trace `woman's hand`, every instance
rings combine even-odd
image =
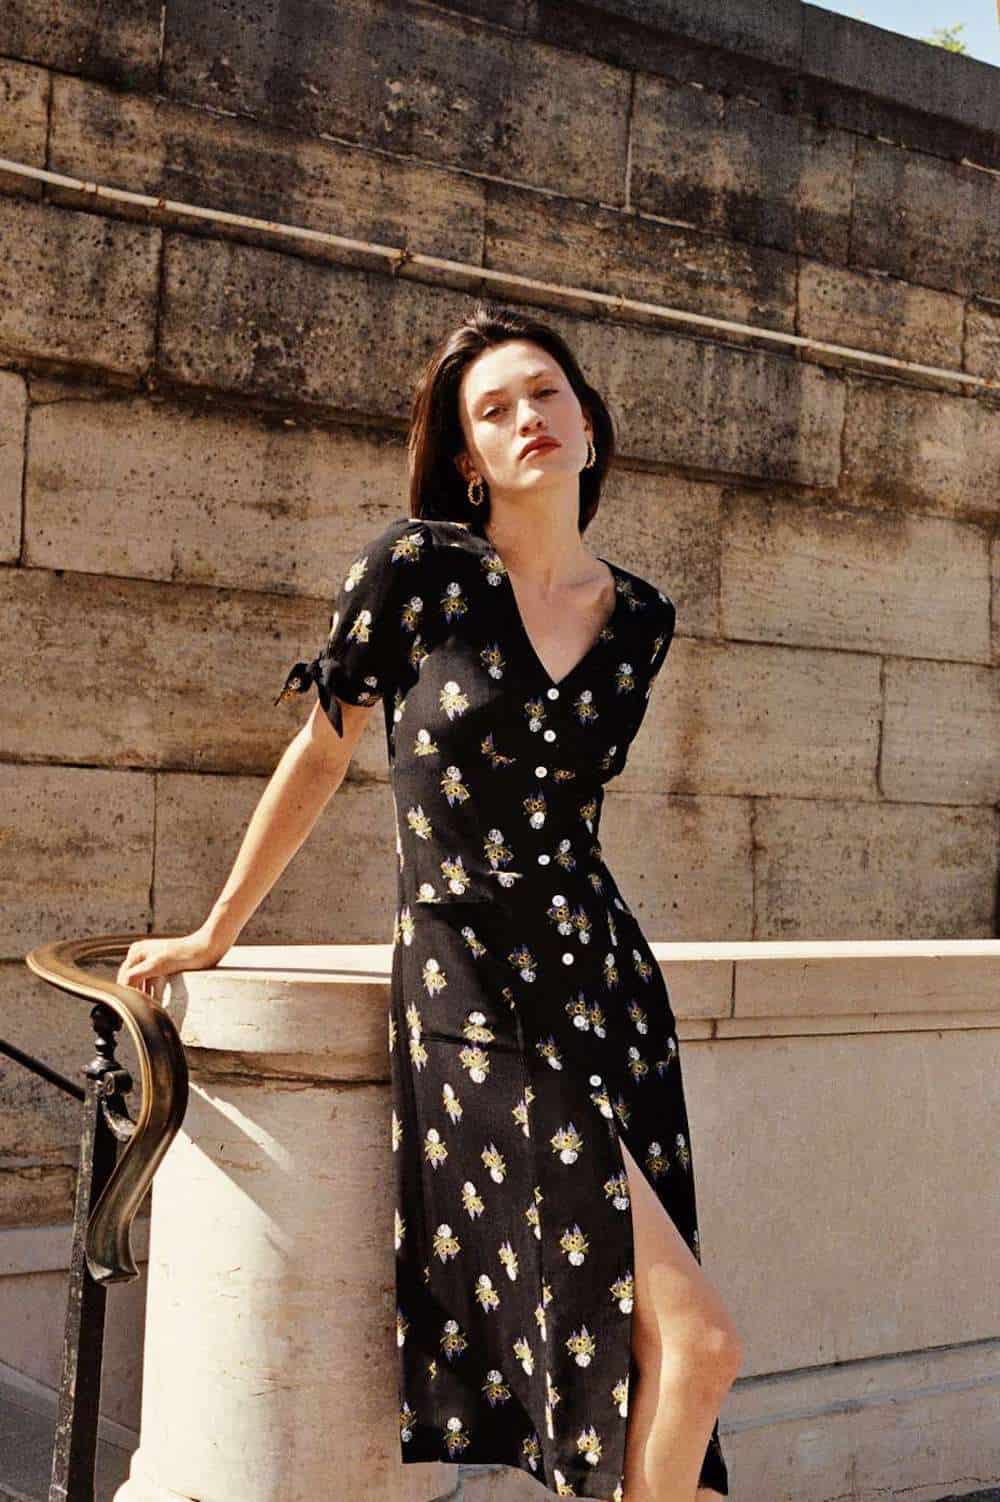
[[[138,940],[131,944],[116,976],[118,983],[131,986],[150,996],[157,996],[156,980],[183,971],[213,967],[232,945],[202,928],[187,935],[168,938],[151,937]]]

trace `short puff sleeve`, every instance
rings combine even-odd
[[[315,682],[321,704],[338,735],[344,736],[340,701],[369,707],[393,692],[407,660],[415,627],[415,616],[411,604],[428,542],[418,519],[400,516],[365,544],[351,561],[335,596],[327,641],[313,660],[294,663],[274,704],[306,691]]]

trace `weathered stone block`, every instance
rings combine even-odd
[[[970,165],[858,136],[854,180],[854,209],[851,224],[851,264],[861,267],[873,267],[905,281],[961,293],[1000,297],[1000,179]]]
[[[805,260],[800,267],[798,333],[811,338],[938,367],[961,369],[964,309],[961,297],[896,280]]]
[[[895,505],[994,524],[1000,512],[1000,412],[988,402],[886,382],[855,379],[850,380],[844,438],[844,468],[840,486],[843,496],[873,505]]]
[[[401,7],[384,0],[343,0],[334,7],[272,8],[262,0],[249,0],[238,9],[206,9],[200,0],[172,0],[163,64],[164,91],[172,96],[304,131],[375,146],[393,153],[497,176],[604,203],[621,204],[624,195],[630,77],[626,71],[589,57],[427,7]]]
[[[808,506],[775,500],[758,493],[731,492],[724,502],[721,544],[721,631],[727,637],[961,661],[990,662],[990,582],[987,538],[980,529],[953,520],[891,511]]]
[[[119,93],[69,76],[53,79],[51,169],[131,190],[290,224],[474,263],[481,259],[484,184],[475,178],[333,141],[309,140],[250,121],[233,119],[166,101]],[[274,246],[274,239],[260,231],[259,243]],[[254,231],[240,229],[241,238],[253,239]]]
[[[0,52],[63,70],[102,79],[119,87],[150,90],[156,88],[162,19],[162,0],[117,0],[110,8],[99,0],[6,0],[0,14]]]
[[[881,754],[880,783],[885,796],[899,800],[915,800],[930,804],[1000,804],[1000,670],[991,667],[900,660],[886,663],[884,727]]]
[[[89,933],[144,929],[149,915],[149,888],[152,875],[153,779],[130,773],[83,767],[37,766],[0,763],[0,805],[4,810],[4,837],[0,844],[0,876],[4,897],[0,910],[0,956],[20,960],[27,949],[46,941]],[[22,654],[30,672],[33,696],[59,699],[52,680],[27,648]],[[66,688],[82,697],[88,696],[93,681],[71,668]],[[67,640],[60,632],[60,646],[66,662]]]
[[[965,367],[970,373],[995,383],[1000,393],[1000,304],[987,305],[981,302],[972,301],[968,305],[966,315],[965,340]]]
[[[828,798],[806,801],[792,796],[765,800],[756,808],[755,829],[756,938],[982,938],[994,935],[998,818],[994,809],[935,807],[922,803],[855,803]]]
[[[46,71],[26,63],[3,58],[0,62],[0,156],[34,167],[45,168],[48,100],[50,81]],[[39,198],[43,189],[40,181],[0,170],[0,187],[25,198]]]
[[[148,367],[153,354],[160,239],[160,231],[94,214],[11,198],[0,198],[0,240],[4,245],[4,296],[0,301],[0,348],[20,356],[50,359],[66,365],[95,367],[113,375],[136,375]]]

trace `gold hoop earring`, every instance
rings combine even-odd
[[[482,505],[485,500],[485,487],[481,476],[477,475],[473,479],[469,481],[467,488],[467,494],[470,504],[477,506]],[[478,496],[473,493],[476,486],[480,487]]]
[[[588,436],[588,458],[584,466],[586,468],[590,468],[595,465],[597,457],[596,447]]]

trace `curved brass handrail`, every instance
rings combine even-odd
[[[164,1009],[141,991],[95,975],[82,968],[83,962],[123,959],[133,941],[151,936],[130,934],[57,941],[36,947],[25,955],[25,964],[44,980],[62,990],[109,1006],[122,1020],[137,1050],[140,1072],[140,1096],[134,1130],[90,1216],[85,1239],[85,1255],[91,1275],[100,1285],[133,1280],[140,1274],[131,1252],[131,1224],[158,1166],[183,1121],[188,1099],[188,1069],[184,1049],[172,1019]]]

